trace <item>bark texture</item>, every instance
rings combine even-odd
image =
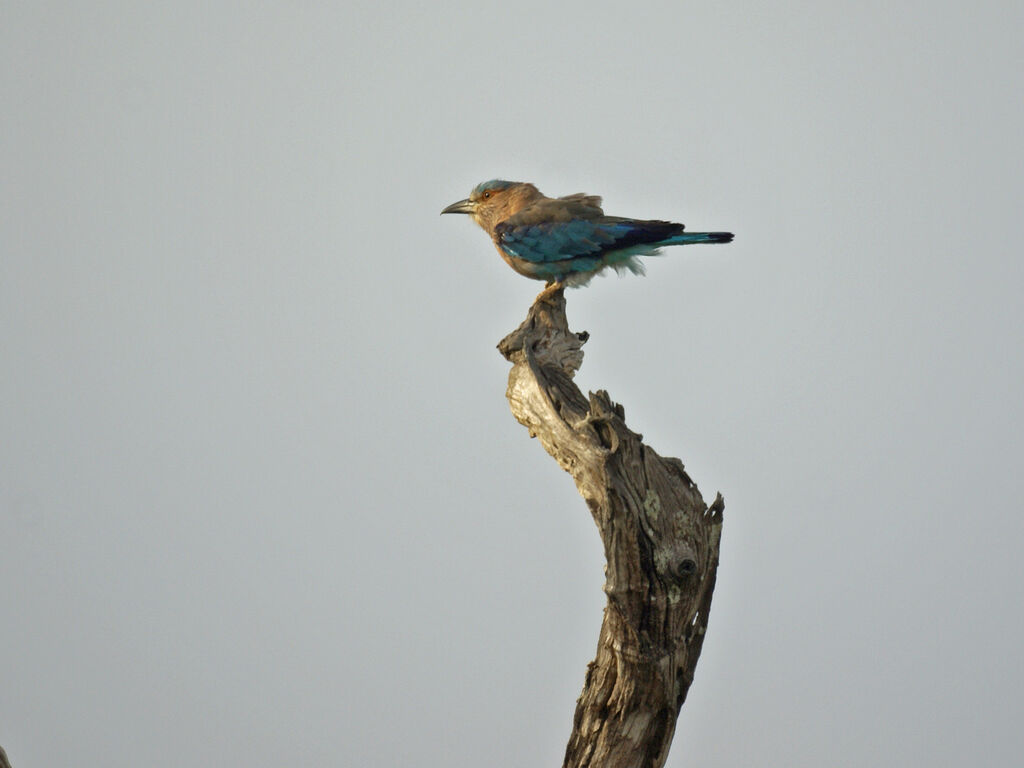
[[[568,331],[563,292],[543,291],[520,327],[500,342],[499,350],[511,363],[507,395],[513,414],[573,478],[597,525],[605,548],[607,601],[595,660],[589,664],[563,765],[568,768],[659,768],[664,764],[703,643],[717,570],[724,503],[720,493],[708,508],[679,458],[662,458],[625,425],[623,409],[602,390],[585,397],[571,380],[581,364],[587,334]]]

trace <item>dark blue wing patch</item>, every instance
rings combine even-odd
[[[582,257],[593,257],[595,268],[605,254],[639,245],[655,244],[683,231],[682,225],[653,221],[576,219],[568,222],[546,222],[535,224],[514,226],[499,224],[495,229],[496,239],[501,249],[511,256],[535,263],[540,263],[573,259],[575,269],[588,269],[581,263],[574,263]]]

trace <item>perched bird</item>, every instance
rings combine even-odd
[[[730,232],[686,233],[682,224],[653,220],[638,220],[604,215],[600,197],[580,193],[558,198],[547,198],[533,184],[492,179],[478,185],[467,199],[449,205],[441,213],[468,213],[491,237],[500,255],[516,272],[533,279],[544,280],[550,285],[582,286],[608,267],[643,275],[645,269],[637,257],[655,255],[664,246],[698,243],[728,243],[734,239]]]

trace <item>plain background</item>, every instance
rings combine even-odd
[[[417,3],[359,2],[5,2],[0,3],[0,96],[0,740],[15,766],[534,766],[559,764],[603,610],[601,544],[573,483],[509,415],[497,341],[518,324],[540,286],[511,272],[467,219],[437,214],[485,178],[530,180],[548,194],[602,193],[607,211],[736,232],[732,246],[674,249],[648,262],[647,278],[605,278],[567,296],[571,326],[591,333],[579,385],[607,389],[658,452],[681,457],[709,501],[719,489],[726,499],[722,562],[708,636],[668,766],[1005,766],[1019,764],[1024,743],[1022,431],[1024,370],[1021,249],[1024,13],[1016,2]]]

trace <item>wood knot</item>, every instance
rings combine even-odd
[[[698,559],[696,554],[690,546],[682,542],[678,542],[661,550],[661,556],[655,555],[655,562],[656,568],[664,580],[672,584],[681,585],[697,573],[698,569]]]
[[[675,575],[680,582],[697,572],[697,564],[696,560],[689,558],[683,558],[677,565],[675,571]]]

